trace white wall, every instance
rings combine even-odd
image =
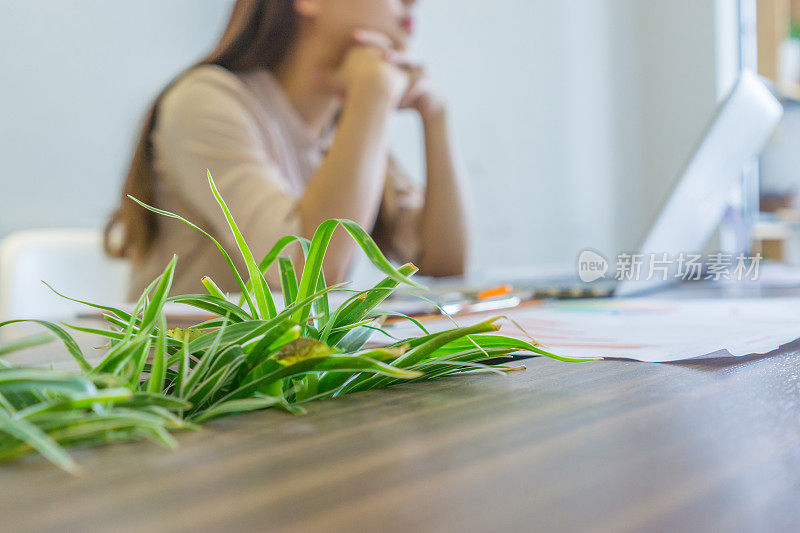
[[[705,129],[718,101],[728,93],[735,81],[738,70],[737,2],[733,0],[651,0],[643,4],[639,89],[644,106],[640,118],[642,122],[639,149],[643,157],[639,196],[642,208],[636,217],[623,217],[621,227],[630,226],[639,220],[651,221],[674,184],[682,167]]]
[[[562,0],[473,2],[465,10],[463,0],[421,2],[422,33],[417,48],[452,99],[458,135],[476,201],[477,267],[540,263],[571,264],[580,250],[587,246],[614,253],[637,246],[710,118],[717,101],[732,87],[738,68],[737,0]],[[409,119],[397,129],[400,148],[419,157],[412,140],[413,125]]]
[[[612,179],[615,137],[608,132],[614,121],[614,77],[609,68],[612,58],[608,2],[580,0],[536,1],[502,0],[466,3],[461,0],[439,0],[420,3],[421,34],[416,48],[451,101],[457,138],[476,200],[475,219],[477,236],[476,263],[478,267],[516,263],[572,261],[574,251],[583,246],[606,247],[613,236],[614,189],[608,186]],[[414,142],[408,122],[397,137],[399,149],[407,151]]]
[[[457,138],[476,202],[476,267],[538,263],[571,263],[579,250],[587,246],[613,252],[634,246],[700,134],[727,79],[730,65],[733,29],[730,14],[735,0],[437,0],[419,3],[420,34],[415,47],[450,99]],[[136,127],[149,100],[170,77],[209,48],[220,32],[231,0],[140,0],[133,2],[98,0],[0,0],[0,78],[3,86],[0,109],[0,235],[25,227],[100,226],[116,201]],[[411,170],[422,168],[417,122],[407,117],[398,121],[394,133],[396,150]]]
[[[140,121],[150,100],[173,75],[203,54],[217,40],[229,7],[229,0],[139,0],[128,2],[101,0],[0,0],[0,152],[0,236],[17,229],[48,227],[100,227],[115,205]]]

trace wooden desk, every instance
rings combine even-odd
[[[797,531],[800,526],[800,353],[785,353],[757,359],[673,365],[610,361],[573,365],[542,359],[527,362],[528,370],[506,376],[474,375],[365,393],[312,405],[309,415],[300,417],[272,411],[214,421],[199,432],[177,435],[182,448],[172,453],[145,442],[72,451],[86,472],[80,479],[68,476],[36,456],[0,467],[1,530],[146,531],[257,530],[334,531],[414,530],[419,531],[583,530],[602,531]],[[63,352],[59,346],[42,347],[33,359]]]

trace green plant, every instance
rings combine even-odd
[[[411,263],[395,269],[386,259],[367,233],[351,220],[330,220],[320,225],[311,241],[295,236],[285,237],[257,264],[209,172],[209,185],[228,221],[247,268],[249,281],[245,282],[227,251],[211,236],[178,215],[138,203],[157,213],[180,220],[211,238],[226,259],[243,293],[239,305],[230,302],[209,277],[202,280],[209,294],[169,296],[178,257],[172,258],[161,276],[144,291],[130,314],[118,308],[74,300],[103,312],[107,330],[33,320],[61,340],[80,368],[80,374],[14,366],[0,361],[0,462],[35,451],[70,473],[78,469],[63,447],[145,438],[171,448],[176,445],[170,431],[192,429],[213,418],[277,406],[293,413],[303,413],[302,405],[313,400],[392,385],[403,381],[427,379],[478,369],[499,373],[509,368],[484,366],[480,361],[523,350],[566,361],[577,361],[555,356],[530,343],[497,334],[499,317],[431,335],[419,321],[405,317],[420,328],[420,336],[379,347],[368,347],[366,343],[381,323],[379,305],[402,284],[420,287],[409,278],[418,270]],[[326,285],[321,263],[334,230],[341,225],[387,278],[369,290],[355,291],[343,305],[331,310],[327,295],[344,288]],[[217,317],[187,329],[168,330],[164,306],[171,301],[205,310]],[[92,366],[66,328],[106,338],[109,349],[100,362]],[[285,309],[278,311],[263,273],[278,261]],[[300,243],[306,259],[299,282],[292,261],[281,254],[292,243]],[[28,338],[0,348],[0,356],[54,339],[50,334]],[[0,322],[2,327],[18,321]]]

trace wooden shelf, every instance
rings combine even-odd
[[[789,35],[792,4],[790,0],[757,0],[758,38],[758,65],[760,74],[774,81],[778,82],[778,70],[779,52],[781,45]]]

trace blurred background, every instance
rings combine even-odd
[[[472,190],[476,244],[472,263],[477,271],[509,266],[571,264],[586,246],[611,252],[636,248],[719,102],[733,86],[742,63],[751,65],[795,95],[800,71],[800,3],[796,0],[544,0],[422,0],[417,8],[419,27],[414,48],[449,99],[458,145]],[[221,34],[232,0],[140,0],[131,3],[102,0],[0,0],[2,91],[0,101],[0,239],[16,231],[34,228],[101,228],[116,203],[137,130],[149,102],[175,74],[207,52]],[[789,113],[762,177],[762,192],[781,209],[793,209],[794,192],[800,185],[798,116]],[[411,172],[422,176],[422,149],[418,122],[402,115],[393,126],[394,149]],[[767,238],[778,239],[784,229],[763,229]]]

